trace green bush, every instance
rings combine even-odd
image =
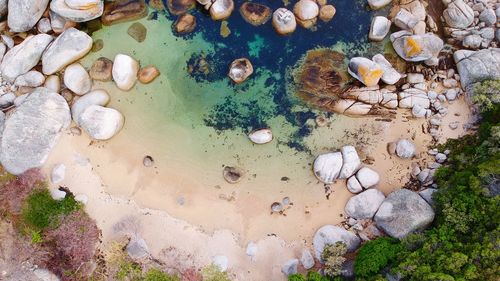
[[[307,275],[307,281],[328,281],[331,279],[327,278],[329,277],[323,276],[319,273],[315,271],[309,271]]]
[[[180,281],[180,280],[177,276],[173,276],[159,270],[160,269],[153,268],[149,270],[148,271],[143,279],[143,281]]]
[[[500,103],[500,80],[487,80],[482,82],[474,84],[472,101],[478,105],[483,110],[488,110],[492,108],[495,103]]]
[[[394,261],[398,253],[401,249],[401,246],[398,240],[388,237],[380,237],[363,245],[358,252],[358,254],[354,266],[355,276],[365,278],[376,275],[379,271],[387,266],[390,262]]]
[[[40,188],[32,191],[24,204],[22,212],[22,224],[28,229],[34,231],[40,231],[45,229],[48,227],[56,227],[58,223],[58,219],[60,215],[67,215],[73,211],[81,208],[80,204],[74,200],[73,196],[68,196],[60,201],[53,200],[49,191],[45,188]]]
[[[288,276],[288,281],[307,281],[306,277],[305,277],[301,274],[298,273],[294,274]]]

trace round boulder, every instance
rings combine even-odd
[[[215,0],[211,6],[210,7],[210,14],[212,19],[215,20],[223,20],[229,17],[232,13],[234,9],[234,4],[233,0]]]
[[[397,191],[390,193],[387,198],[383,201],[375,215],[374,220],[379,228],[392,237],[400,239],[405,237],[412,232],[423,230],[431,224],[434,218],[434,212],[431,206],[420,196],[416,193],[407,189],[402,189]]]
[[[361,186],[366,189],[370,188],[376,185],[380,181],[380,177],[378,173],[375,171],[367,167],[363,167],[356,173],[356,177]]]
[[[303,21],[311,20],[316,18],[319,14],[319,8],[316,2],[315,2],[311,0],[299,0],[294,6],[293,11],[297,18]]]
[[[115,82],[118,88],[122,90],[127,91],[131,89],[135,85],[137,78],[137,74],[139,70],[139,64],[136,60],[131,57],[127,55],[121,54],[117,54],[114,61],[112,71],[112,75]]]
[[[314,173],[319,180],[324,183],[329,184],[333,183],[338,177],[340,173],[343,164],[343,160],[341,152],[334,152],[332,153],[328,153],[319,155],[315,160],[313,165],[313,169]]]
[[[331,20],[332,20],[336,13],[336,10],[334,6],[332,5],[325,5],[320,8],[319,17],[323,22],[327,22]]]
[[[380,191],[376,189],[369,189],[361,193],[350,198],[345,207],[345,211],[348,216],[352,218],[359,219],[371,219],[375,214],[385,198],[384,194]]]
[[[294,32],[295,30],[297,25],[296,20],[294,14],[290,11],[284,8],[278,8],[273,14],[272,24],[277,33],[281,35],[286,35]]]
[[[93,80],[103,81],[105,82],[107,81],[111,81],[112,75],[113,61],[110,60],[104,57],[99,57],[93,64],[89,72],[90,76]]]
[[[138,78],[141,83],[146,84],[151,83],[154,79],[160,75],[160,73],[159,71],[156,67],[152,66],[146,66],[140,70],[138,74]]]
[[[180,34],[184,34],[192,32],[196,27],[196,17],[190,14],[183,14],[178,18],[174,24],[175,33],[176,32]]]
[[[352,232],[348,231],[341,227],[332,225],[326,225],[317,230],[313,238],[314,253],[317,259],[321,261],[321,255],[323,251],[325,246],[329,244],[334,244],[337,242],[341,242],[345,243],[349,252],[352,252],[356,250],[360,244],[360,240],[358,236]]]
[[[230,68],[228,75],[235,83],[241,83],[245,81],[253,72],[253,67],[250,61],[246,58],[241,58],[236,60],[231,63]]]
[[[251,141],[256,144],[263,144],[271,142],[273,139],[273,135],[271,129],[265,128],[264,129],[260,129],[252,131],[248,136]]]
[[[415,144],[411,141],[407,139],[400,139],[396,144],[396,152],[397,156],[401,158],[406,159],[412,158],[415,154],[416,152],[416,148]]]
[[[70,65],[65,69],[64,76],[64,82],[65,86],[73,92],[78,95],[83,95],[87,93],[91,90],[92,86],[92,81],[89,75],[85,69],[80,63],[75,63]]]
[[[251,24],[255,26],[263,25],[270,19],[272,10],[268,6],[256,3],[248,2],[244,2],[240,8],[240,12],[244,20]]]
[[[91,105],[84,110],[79,116],[78,123],[82,128],[92,139],[101,140],[107,140],[111,138],[115,135],[122,129],[124,122],[124,118],[122,114],[116,110],[111,108],[106,108],[99,105]]]

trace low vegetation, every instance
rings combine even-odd
[[[95,223],[82,209],[80,205],[70,193],[63,200],[57,201],[52,198],[40,170],[31,170],[20,176],[13,176],[3,171],[0,176],[0,219],[4,220],[13,224],[20,236],[29,237],[33,254],[39,266],[47,268],[56,274],[64,281],[81,280],[86,280],[91,270],[99,240],[100,232]]]

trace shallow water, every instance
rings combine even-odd
[[[296,97],[291,74],[307,51],[315,48],[328,47],[344,53],[348,57],[372,54],[383,49],[383,43],[371,44],[366,41],[372,15],[363,1],[344,1],[333,2],[338,12],[330,23],[318,22],[316,32],[299,28],[292,35],[284,37],[277,35],[269,22],[259,28],[244,22],[236,8],[228,21],[231,34],[225,39],[219,33],[221,23],[212,21],[204,10],[198,9],[192,12],[197,18],[197,27],[194,33],[184,36],[176,36],[172,31],[172,22],[176,19],[165,12],[152,12],[150,18],[139,20],[148,30],[145,42],[138,43],[126,33],[132,22],[105,27],[93,33],[93,40],[102,39],[105,46],[100,50],[89,54],[82,62],[88,67],[99,57],[104,56],[113,59],[118,52],[128,54],[139,60],[142,66],[155,65],[162,75],[149,85],[137,84],[130,92],[122,92],[111,83],[95,83],[94,88],[106,88],[112,96],[110,106],[119,109],[126,117],[125,128],[110,141],[98,145],[91,156],[110,192],[132,197],[147,207],[167,209],[171,213],[182,218],[196,216],[198,224],[205,219],[214,227],[227,227],[230,223],[240,224],[244,230],[247,223],[269,223],[261,218],[269,216],[269,207],[273,201],[279,201],[285,196],[292,196],[292,201],[300,199],[304,201],[303,205],[318,205],[318,200],[324,199],[324,189],[309,169],[315,155],[357,140],[344,137],[344,127],[363,127],[364,121],[330,114],[333,123],[330,127],[318,129],[313,122],[319,111],[305,104]],[[235,58],[248,57],[254,66],[254,73],[244,84],[234,85],[227,76],[228,66]],[[247,132],[262,127],[272,128],[275,139],[267,145],[254,145],[246,137]],[[240,166],[246,171],[245,179],[237,185],[228,185],[222,177],[223,165]],[[208,75],[188,73],[189,65],[203,54],[210,64],[212,72]],[[151,155],[155,160],[155,168],[149,170],[141,166],[144,155]],[[215,223],[211,219],[227,212],[240,213],[240,217],[226,217],[226,221]],[[331,202],[320,206],[324,210],[338,212],[344,207]],[[202,214],[208,204],[213,206],[212,213]],[[273,9],[283,6],[280,1],[269,4]],[[100,152],[102,146],[110,154],[104,157]],[[174,205],[187,208],[181,210],[170,207]],[[302,208],[297,214],[304,216]],[[236,1],[237,8],[243,1]],[[286,227],[277,223],[275,227]]]

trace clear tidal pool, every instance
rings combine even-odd
[[[107,89],[111,96],[110,107],[118,108],[125,116],[125,127],[117,136],[96,148],[90,156],[102,170],[101,175],[111,191],[131,196],[144,205],[167,210],[175,215],[186,217],[197,212],[198,222],[210,215],[200,215],[208,206],[200,202],[236,202],[235,206],[215,207],[210,211],[221,214],[229,210],[240,214],[244,224],[257,217],[268,216],[270,203],[291,195],[291,200],[302,199],[310,206],[324,197],[323,186],[319,184],[309,169],[315,155],[357,141],[355,137],[346,138],[343,129],[350,126],[363,128],[363,120],[331,114],[326,114],[332,122],[329,127],[317,128],[313,119],[321,112],[297,98],[292,74],[307,51],[317,48],[330,48],[345,54],[346,58],[373,54],[384,50],[384,43],[369,44],[367,37],[373,12],[367,9],[365,1],[338,0],[330,3],[336,7],[336,14],[332,21],[324,23],[319,20],[315,32],[298,27],[294,33],[285,37],[276,34],[270,20],[263,26],[255,27],[244,21],[238,10],[243,1],[235,1],[235,11],[227,21],[231,34],[224,39],[220,34],[221,22],[214,22],[201,6],[191,12],[197,19],[197,27],[193,33],[179,37],[172,30],[172,23],[177,19],[166,11],[150,11],[149,17],[139,20],[147,29],[146,40],[140,43],[129,36],[126,31],[133,22],[129,22],[103,27],[92,34],[94,41],[102,40],[103,48],[90,54],[82,60],[87,68],[98,58],[104,56],[112,60],[117,53],[128,54],[140,61],[141,66],[155,65],[162,74],[149,85],[138,84],[129,92],[122,92],[111,82],[97,82],[93,87]],[[244,56],[253,63],[254,74],[242,84],[236,85],[227,77],[228,67],[233,60]],[[270,144],[254,145],[248,139],[246,133],[264,127],[271,127],[275,139]],[[246,172],[244,180],[236,185],[228,185],[221,176],[224,165],[243,167]],[[208,62],[210,70],[207,75],[197,70],[196,64],[201,56]],[[142,166],[142,158],[149,154],[155,159],[155,167],[148,170]],[[274,10],[285,5],[278,1],[262,1]],[[227,216],[226,221],[212,226],[225,226],[238,219]],[[103,158],[99,147],[105,147],[111,154]],[[254,202],[251,207],[237,203],[248,199]],[[191,207],[184,210],[167,207],[173,205]],[[326,210],[336,204],[331,203],[321,206]],[[313,185],[318,191],[311,194],[309,185]],[[293,2],[286,7],[293,9]],[[343,210],[343,205],[334,207]]]

